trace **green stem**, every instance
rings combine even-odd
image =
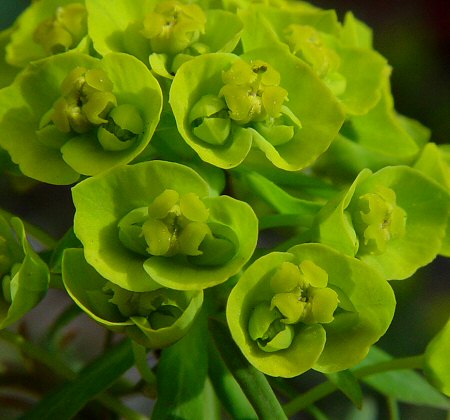
[[[57,241],[47,233],[40,228],[20,218],[24,224],[25,230],[27,233],[37,240],[44,246],[49,249],[53,249],[56,245]],[[8,222],[13,217],[19,217],[6,210],[0,208],[0,216],[3,216]]]
[[[147,360],[148,349],[141,345],[133,341],[132,342],[132,347],[135,363],[135,365],[139,372],[142,378],[148,385],[152,386],[156,386],[156,375],[149,366]]]
[[[253,407],[259,419],[264,420],[287,420],[286,416],[277,398],[273,392],[264,374],[251,365],[249,363],[242,354],[240,350],[234,342],[225,323],[214,318],[210,318],[210,331],[214,341],[227,367],[241,387],[244,393]]]
[[[48,368],[57,375],[63,379],[71,381],[76,379],[78,374],[58,358],[55,353],[47,351],[24,338],[24,337],[9,330],[5,329],[0,331],[0,338],[18,348],[24,355]],[[103,392],[95,398],[105,407],[120,415],[127,420],[148,420],[148,418],[138,413],[124,405],[117,399]]]
[[[375,374],[393,370],[412,369],[419,369],[423,367],[424,359],[424,354],[420,355],[396,359],[385,361],[353,370],[354,376],[358,379]],[[320,384],[303,394],[292,400],[283,406],[283,408],[287,416],[291,416],[304,409],[315,402],[329,395],[338,389],[336,385],[328,381]]]

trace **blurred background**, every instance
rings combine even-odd
[[[319,7],[336,9],[341,19],[348,10],[373,29],[375,48],[388,59],[393,71],[391,79],[396,108],[400,113],[418,120],[432,130],[432,141],[440,144],[449,143],[450,123],[450,9],[448,0],[382,0],[374,1],[342,0],[338,1],[316,0],[310,2]],[[428,342],[447,321],[450,311],[450,259],[437,258],[434,263],[418,271],[414,277],[405,281],[391,282],[397,294],[398,308],[392,326],[380,343],[381,347],[395,356],[406,356],[422,353]],[[56,237],[60,237],[72,224],[73,210],[69,188],[40,185],[19,196],[11,182],[0,178],[0,206],[47,230]],[[0,0],[0,29],[4,29],[13,23],[15,17],[30,3],[25,0]],[[401,406],[401,418],[442,420],[446,418],[445,412],[428,408]],[[56,311],[62,310],[61,295],[50,296]],[[328,399],[330,409],[339,413],[339,399]],[[34,318],[47,317],[46,311],[35,309]],[[377,418],[386,418],[382,411]],[[91,337],[94,341],[98,330]],[[3,345],[0,341],[0,354]],[[90,322],[83,318],[81,322]],[[78,332],[81,326],[75,327]]]

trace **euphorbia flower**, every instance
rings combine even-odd
[[[162,105],[162,93],[158,83],[149,70],[138,60],[130,55],[113,53],[100,60],[83,54],[71,52],[49,57],[31,65],[9,86],[0,92],[0,145],[6,149],[25,175],[46,182],[56,184],[71,184],[82,175],[93,175],[118,164],[130,162],[147,146],[159,121]]]
[[[392,319],[395,306],[394,294],[386,281],[372,269],[354,258],[345,256],[324,245],[318,244],[304,244],[295,246],[284,253],[276,252],[265,255],[254,262],[244,273],[230,294],[227,306],[227,319],[232,336],[247,359],[262,372],[272,376],[293,377],[311,369],[327,373],[343,370],[355,365],[365,357],[370,347],[384,334]]]
[[[137,57],[152,69],[157,75],[171,79],[181,65],[195,56],[212,52],[230,52],[237,46],[242,28],[242,23],[236,14],[220,9],[206,9],[202,3],[193,3],[175,0],[156,0],[152,1],[136,0],[132,2],[125,0],[116,0],[112,9],[108,0],[87,0],[86,5],[88,12],[89,33],[92,38],[95,49],[103,55],[113,51],[129,53]],[[108,7],[108,14],[103,12]]]
[[[9,223],[0,215],[0,329],[4,328],[17,321],[41,301],[48,289],[50,276],[48,268],[32,248],[26,237],[24,226],[20,219],[13,217]]]
[[[163,348],[173,343],[186,334],[202,305],[203,291],[179,291],[160,287],[144,292],[136,292],[124,289],[108,281],[101,276],[85,261],[82,249],[68,249],[64,251],[62,269],[64,285],[72,298],[88,315],[105,327],[113,331],[125,333],[135,341],[148,348]]]
[[[350,115],[362,115],[368,112],[380,99],[383,87],[390,73],[390,69],[385,59],[371,47],[371,30],[350,14],[346,15],[343,25],[338,21],[335,10],[325,10],[300,4],[287,7],[278,7],[270,5],[255,4],[238,13],[244,22],[244,30],[242,34],[242,45],[245,52],[271,45],[275,47],[289,48],[290,52],[309,66],[312,70],[339,100],[346,113]]]
[[[160,161],[153,161],[127,166],[122,166],[79,183],[72,191],[76,210],[74,225],[75,233],[84,245],[86,260],[107,280],[125,289],[136,292],[150,291],[162,286],[180,290],[198,290],[221,283],[237,273],[251,256],[256,245],[257,233],[257,220],[251,208],[245,203],[226,196],[210,196],[210,191],[205,181],[193,170],[180,164]]]
[[[428,143],[423,148],[419,157],[413,167],[443,186],[446,190],[450,192],[450,150],[448,145],[441,145],[439,146],[433,143]],[[447,227],[445,236],[439,254],[450,257],[450,213],[449,215],[449,220],[447,223]]]
[[[276,166],[286,170],[298,170],[312,163],[330,144],[343,122],[342,112],[331,94],[302,62],[281,49],[272,48],[253,51],[241,57],[230,54],[207,54],[196,58],[182,66],[175,77],[170,92],[170,102],[179,131],[183,138],[198,154],[202,160],[222,168],[230,168],[238,165],[251,153],[251,148],[258,149]],[[322,110],[317,114],[316,109]]]
[[[450,204],[450,198],[446,190],[414,169],[404,166],[391,166],[372,174],[370,170],[363,170],[349,188],[329,202],[319,213],[313,227],[313,236],[314,240],[331,246],[351,256],[355,256],[374,268],[389,280],[409,278],[418,268],[431,262],[440,250],[446,226]]]
[[[56,54],[74,50],[85,53],[89,51],[89,41],[87,35],[87,12],[84,0],[41,0],[37,2],[33,2],[18,18],[11,34],[10,42],[6,45],[6,60],[9,64],[20,67],[25,67],[32,61]]]

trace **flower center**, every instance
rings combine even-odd
[[[231,119],[240,124],[246,124],[252,121],[254,122],[263,121],[268,118],[275,118],[280,117],[282,107],[287,98],[287,91],[283,88],[279,86],[280,80],[280,74],[268,64],[260,60],[248,63],[243,60],[237,60],[231,67],[231,68],[223,73],[222,78],[225,85],[220,89],[219,97],[223,97],[229,110],[229,115]]]
[[[123,244],[130,249],[143,255],[164,256],[168,257],[179,254],[190,256],[197,256],[203,254],[199,248],[206,235],[211,235],[211,231],[206,222],[209,215],[209,211],[197,195],[193,193],[189,193],[180,196],[178,192],[166,188],[146,209],[145,207],[136,209],[127,214],[119,223],[119,236]]]
[[[169,327],[180,317],[187,306],[186,295],[182,292],[163,288],[148,292],[135,292],[129,291],[109,282],[104,288],[105,292],[111,295],[109,302],[117,306],[120,313],[126,318],[135,317],[145,317],[148,321],[152,329],[157,330],[157,329]]]
[[[85,6],[79,3],[70,3],[69,5],[57,7],[55,15],[43,21],[38,25],[33,34],[34,41],[42,46],[46,53],[50,55],[64,52],[77,46],[81,40],[87,33],[87,12]]]
[[[248,327],[250,336],[263,351],[270,352],[281,350],[289,347],[294,339],[295,325],[301,323],[306,324],[329,323],[333,321],[333,315],[339,302],[337,293],[327,286],[328,282],[328,273],[310,260],[305,260],[299,266],[289,262],[282,263],[270,280],[270,287],[274,294],[271,300],[262,302],[255,307],[250,316]]]
[[[103,149],[110,151],[119,151],[130,147],[135,141],[137,136],[144,132],[144,124],[139,112],[132,104],[117,105],[117,100],[113,92],[113,84],[104,71],[100,69],[87,69],[83,67],[76,67],[66,76],[61,85],[61,95],[50,110],[41,119],[39,129],[36,133],[40,141],[47,146],[58,148],[74,134],[85,134],[96,128],[98,140]],[[61,136],[62,132],[68,136]]]
[[[406,212],[396,204],[396,194],[392,189],[379,185],[375,193],[367,193],[358,198],[358,210],[355,216],[355,228],[361,239],[359,254],[379,254],[384,253],[388,245],[389,241],[402,237],[405,233],[406,219]]]
[[[206,17],[202,9],[197,4],[183,4],[177,1],[164,1],[156,6],[154,10],[146,15],[143,22],[144,28],[142,32],[144,36],[150,40],[151,48],[154,53],[164,53],[172,55],[179,53],[198,41],[199,37],[205,31]]]

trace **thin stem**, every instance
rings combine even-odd
[[[423,367],[424,359],[424,354],[420,355],[396,359],[385,361],[371,365],[358,368],[353,371],[354,376],[359,379],[368,376],[388,371],[407,369],[417,369]],[[338,389],[333,383],[328,381],[320,384],[301,395],[295,398],[283,406],[283,408],[287,416],[291,416],[307,407],[317,401],[329,395]]]
[[[77,373],[56,357],[55,353],[46,350],[25,339],[24,337],[9,330],[5,329],[0,331],[0,338],[9,343],[19,348],[22,353],[31,359],[36,361],[45,366],[62,378],[70,381],[76,379]],[[103,406],[122,416],[125,420],[148,420],[148,418],[127,407],[116,398],[111,396],[106,393],[103,393],[94,398],[101,402]]]
[[[391,397],[387,397],[386,399],[389,415],[389,419],[392,420],[399,420],[400,418],[399,410],[397,400]]]
[[[407,357],[389,360],[366,366],[359,368],[354,370],[353,373],[356,378],[361,378],[375,374],[379,373],[393,370],[412,369],[422,369],[424,362],[424,355],[422,354],[420,355]]]
[[[24,225],[26,233],[30,235],[38,241],[44,246],[49,249],[53,249],[56,246],[57,242],[54,238],[40,228],[20,218]],[[19,217],[4,209],[0,208],[0,216],[2,216],[8,221],[13,217]]]

